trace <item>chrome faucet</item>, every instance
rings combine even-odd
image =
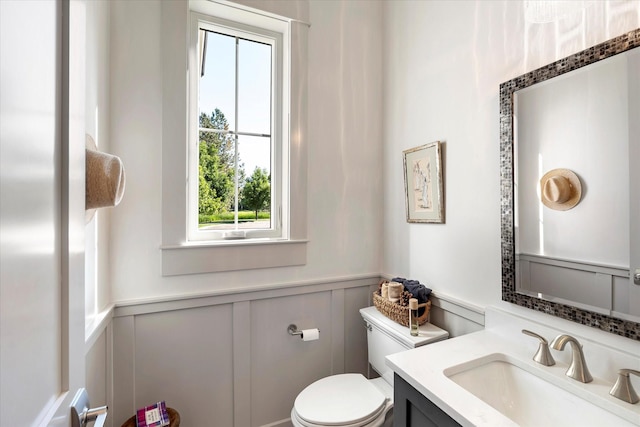
[[[573,379],[586,383],[591,382],[593,379],[587,367],[581,345],[574,337],[563,334],[555,338],[550,345],[554,350],[563,350],[568,342],[571,346],[572,350],[572,360],[568,370],[567,370],[566,375]]]
[[[633,388],[630,379],[629,375],[634,374],[640,376],[640,371],[631,369],[620,369],[618,373],[618,377],[616,382],[610,392],[610,395],[627,402],[633,404],[637,403],[640,399]]]
[[[551,366],[555,364],[555,362],[549,350],[548,343],[546,339],[540,335],[526,329],[522,329],[522,333],[533,337],[539,339],[540,343],[537,351],[533,357],[534,361],[541,364],[545,366]]]

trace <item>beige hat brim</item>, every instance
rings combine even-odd
[[[559,168],[548,171],[540,180],[540,195],[542,203],[547,207],[554,210],[565,211],[573,208],[580,202],[582,190],[581,182],[578,176],[571,170],[562,168]],[[562,177],[567,179],[570,184],[570,195],[563,203],[557,202],[546,197],[544,190],[548,180],[554,177]]]
[[[98,208],[118,206],[123,196],[125,188],[125,174],[124,167],[120,158],[116,156],[98,151],[97,147],[93,139],[90,135],[86,135],[86,166],[85,175],[86,179],[85,198],[85,223],[90,222]]]

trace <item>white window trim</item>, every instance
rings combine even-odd
[[[277,17],[269,13],[258,11],[233,3],[219,1],[191,0],[188,4],[184,2],[162,2],[162,36],[163,56],[161,65],[163,70],[162,85],[163,94],[162,135],[162,263],[163,276],[302,265],[306,264],[307,234],[307,103],[307,26],[299,21],[278,17],[290,27],[290,46],[288,50],[296,53],[290,59],[290,87],[289,140],[289,152],[284,154],[291,161],[288,166],[288,185],[289,203],[282,206],[289,214],[288,239],[258,239],[216,242],[218,243],[188,241],[188,186],[187,179],[188,151],[187,147],[188,129],[188,54],[190,23],[190,11],[232,20],[237,13],[242,13],[251,20],[261,16]]]
[[[288,132],[289,104],[289,73],[283,70],[289,70],[289,51],[283,47],[289,45],[289,23],[269,17],[260,17],[261,27],[252,27],[247,25],[191,11],[189,64],[200,64],[199,30],[202,29],[260,41],[271,46],[273,50],[272,77],[272,97],[271,106],[273,113],[271,121],[272,156],[271,163],[271,183],[273,195],[271,206],[271,216],[272,226],[270,230],[224,231],[217,230],[205,231],[199,229],[198,212],[198,179],[191,179],[189,183],[188,239],[190,242],[203,241],[222,243],[226,237],[248,239],[263,238],[287,240],[289,235],[288,223],[288,169],[289,136]],[[189,170],[193,171],[198,163],[199,113],[198,101],[200,89],[199,67],[189,66]]]

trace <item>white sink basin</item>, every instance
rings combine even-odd
[[[450,379],[516,423],[521,426],[632,426],[635,425],[537,376],[530,366],[504,354],[496,353],[445,369],[444,374]]]

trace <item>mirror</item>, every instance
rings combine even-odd
[[[506,82],[500,85],[502,274],[502,300],[635,339],[640,341],[640,285],[634,284],[634,270],[640,267],[640,170],[635,159],[640,159],[640,81],[640,28]]]

